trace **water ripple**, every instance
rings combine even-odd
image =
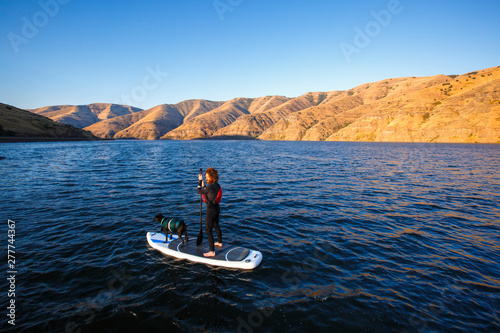
[[[162,331],[302,331],[311,327],[316,331],[463,331],[486,332],[499,331],[500,277],[500,173],[500,146],[496,145],[382,144],[309,142],[171,141],[109,141],[103,142],[19,143],[2,146],[0,169],[2,174],[0,210],[4,219],[16,220],[16,241],[19,276],[17,301],[19,313],[30,313],[18,318],[18,332],[79,330],[83,332]],[[261,249],[265,261],[253,272],[216,268],[167,257],[146,246],[145,232],[160,229],[151,219],[158,213],[184,217],[192,240],[197,235],[199,219],[199,197],[195,192],[198,169],[210,166],[218,167],[224,192],[221,223],[225,238],[235,244]]]

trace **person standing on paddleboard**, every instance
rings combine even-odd
[[[207,185],[204,184],[202,174],[199,175],[199,181],[197,193],[203,195],[203,200],[207,206],[205,221],[206,232],[210,250],[210,252],[204,253],[204,256],[209,257],[213,257],[216,255],[214,246],[222,247],[222,234],[219,225],[220,206],[219,205],[222,195],[222,190],[218,182],[219,178],[218,171],[213,168],[208,168],[205,175],[207,183]],[[218,242],[214,243],[212,232],[214,228],[217,235]]]

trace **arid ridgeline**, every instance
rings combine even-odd
[[[147,110],[111,104],[94,104],[83,106],[56,106],[37,109],[31,111],[61,122],[81,127],[102,138],[173,139],[220,138],[239,138],[275,140],[421,142],[437,142],[500,143],[500,66],[461,75],[444,75],[387,79],[378,82],[364,84],[347,91],[315,92],[292,98],[280,96],[269,96],[257,98],[238,98],[225,102],[216,102],[204,100],[189,100],[173,105],[163,104]]]
[[[70,125],[57,122],[43,116],[37,115],[25,110],[19,109],[10,105],[0,103],[0,142],[33,141],[64,140],[98,140],[92,133]]]

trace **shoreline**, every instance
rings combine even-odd
[[[0,143],[12,143],[35,142],[67,142],[76,141],[74,142],[83,141],[118,141],[122,140],[135,141],[257,141],[280,142],[341,142],[364,143],[393,144],[395,143],[406,144],[456,144],[479,145],[500,145],[500,142],[430,142],[416,141],[412,142],[404,141],[324,141],[320,140],[316,141],[288,140],[263,140],[256,138],[237,136],[221,136],[215,137],[199,138],[184,140],[161,139],[153,140],[148,140],[133,138],[121,138],[117,139],[111,138],[72,138],[50,137],[26,137],[4,136],[0,136]]]
[[[50,137],[25,137],[5,136],[0,136],[0,143],[8,143],[31,142],[46,142],[69,141],[103,141],[106,139],[96,138],[72,138]]]

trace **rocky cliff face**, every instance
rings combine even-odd
[[[105,104],[94,104],[87,106],[63,106],[42,108],[34,111],[56,120],[79,125],[104,138],[175,139],[217,138],[235,137],[268,140],[390,141],[403,142],[481,142],[500,143],[500,66],[462,75],[397,78],[364,84],[347,91],[315,92],[292,98],[281,96],[269,96],[257,98],[238,98],[225,102],[215,102],[203,100],[191,100],[172,105],[161,105],[148,110]]]

